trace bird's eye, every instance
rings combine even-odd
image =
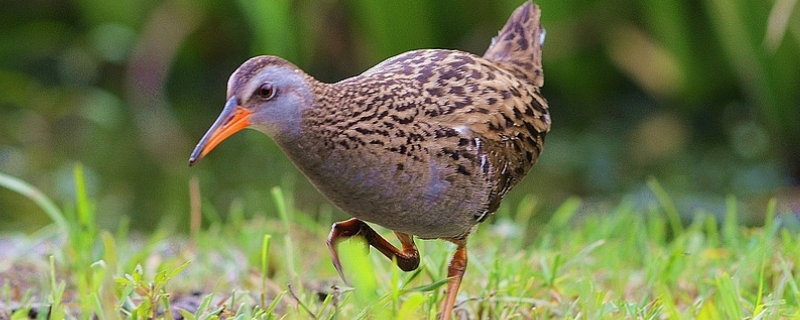
[[[265,100],[271,99],[275,94],[276,90],[272,84],[268,83],[264,83],[257,89],[256,94],[261,98]]]

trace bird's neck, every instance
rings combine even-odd
[[[341,157],[357,156],[355,152],[340,152],[346,147],[341,144],[341,140],[346,138],[346,132],[357,119],[356,115],[366,107],[359,104],[357,99],[353,99],[353,95],[357,93],[358,87],[340,83],[332,84],[317,82],[311,87],[314,98],[312,102],[301,111],[301,120],[297,130],[286,131],[282,134],[272,137],[276,142],[301,170],[309,177],[314,176],[321,178],[326,175],[336,175],[340,173],[330,161],[335,158],[344,164],[351,162]]]

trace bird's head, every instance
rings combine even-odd
[[[290,62],[274,56],[259,56],[250,59],[241,65],[230,77],[227,86],[227,101],[223,110],[216,120],[194,149],[189,161],[192,166],[221,142],[238,131],[247,128],[256,129],[275,139],[279,139],[294,136],[299,133],[302,109],[313,105],[312,78]]]

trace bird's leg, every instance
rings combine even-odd
[[[334,223],[328,237],[327,244],[329,248],[334,266],[342,279],[347,283],[347,281],[343,273],[336,246],[341,239],[356,236],[360,236],[364,238],[368,244],[374,247],[389,259],[396,259],[398,267],[405,271],[410,271],[417,268],[420,260],[418,251],[411,235],[399,232],[395,232],[402,245],[402,250],[397,248],[382,237],[364,222],[354,218],[345,221]]]
[[[391,259],[394,257],[399,268],[404,271],[411,271],[418,268],[420,261],[419,252],[414,242],[412,235],[395,231],[393,231],[401,243],[402,250],[398,252],[396,248],[389,243],[382,239],[391,249],[396,250],[391,252],[392,256],[382,249],[375,246],[379,250],[388,258]]]
[[[446,297],[441,315],[441,320],[449,320],[453,309],[455,305],[456,298],[462,279],[466,269],[467,259],[465,242],[464,240],[456,242],[458,247],[448,267],[448,277],[449,279]]]

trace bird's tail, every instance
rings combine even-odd
[[[537,87],[541,87],[544,83],[541,56],[541,51],[545,36],[545,31],[540,24],[540,7],[528,1],[515,10],[499,34],[495,37],[483,57],[501,65],[516,75],[527,80]]]

